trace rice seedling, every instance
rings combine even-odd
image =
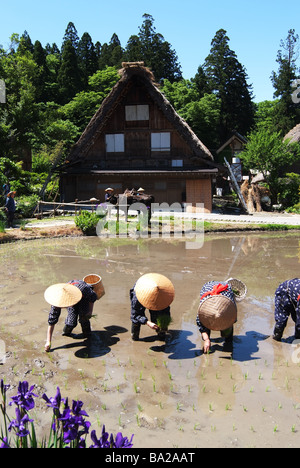
[[[169,326],[172,322],[172,318],[170,316],[164,315],[162,315],[157,318],[157,324],[159,328],[160,331],[167,331]]]
[[[141,427],[141,422],[138,414],[136,414],[136,420],[138,427]]]
[[[133,385],[134,387],[134,392],[137,394],[139,391],[138,387],[136,382],[135,381]]]
[[[180,411],[183,405],[181,403],[177,403],[176,408],[177,411]]]

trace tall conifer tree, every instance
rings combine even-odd
[[[210,53],[205,60],[204,64],[201,69],[201,78],[203,83],[203,72],[206,77],[206,87],[212,92],[217,95],[221,106],[219,127],[220,145],[236,130],[243,134],[248,133],[254,121],[254,106],[252,100],[252,92],[251,87],[247,82],[248,77],[244,67],[240,64],[234,51],[229,48],[229,39],[225,30],[221,29],[216,34],[212,40]]]
[[[299,75],[296,64],[298,58],[299,42],[299,38],[294,29],[289,29],[287,37],[285,41],[281,41],[279,50],[277,54],[278,71],[276,74],[273,70],[271,77],[274,89],[274,98],[280,98],[275,110],[274,123],[276,130],[281,132],[284,135],[300,121],[300,111],[299,104],[293,102],[292,97],[293,90],[292,86],[293,82]]]

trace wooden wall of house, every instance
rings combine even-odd
[[[97,167],[100,169],[135,169],[168,168],[172,167],[172,160],[183,160],[183,167],[191,167],[193,164],[188,159],[192,154],[192,150],[176,130],[170,123],[163,113],[142,87],[131,87],[130,91],[126,95],[113,111],[111,116],[100,135],[94,142],[83,164],[86,166]],[[125,106],[131,106],[136,104],[145,105],[149,105],[149,120],[141,121],[126,121],[125,116]],[[151,132],[157,133],[161,133],[165,132],[170,133],[171,139],[170,151],[151,151]],[[109,153],[106,152],[106,147],[105,134],[124,134],[125,146],[125,152]]]
[[[62,181],[62,200],[71,202],[76,199],[84,201],[94,197],[102,203],[105,199],[105,189],[109,186],[114,188],[116,194],[121,194],[127,189],[138,188],[143,187],[146,194],[153,194],[155,198],[155,203],[172,205],[174,203],[179,203],[183,207],[185,203],[193,205],[189,209],[189,211],[201,211],[199,204],[203,204],[205,212],[211,212],[212,208],[212,185],[210,176],[203,177],[200,179],[187,179],[184,175],[180,176],[166,177],[161,175],[153,177],[127,174],[106,176],[94,174],[92,175],[80,175],[66,176]]]

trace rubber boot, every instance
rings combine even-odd
[[[133,341],[137,341],[139,340],[140,328],[141,325],[139,324],[132,323],[131,330],[131,337]]]
[[[87,337],[91,334],[91,330],[90,321],[86,321],[81,323],[82,332],[85,337]]]
[[[63,336],[70,336],[73,330],[73,327],[69,326],[70,325],[65,325],[63,329]]]
[[[280,342],[282,338],[283,332],[283,330],[275,326],[273,334],[273,339],[276,341]]]

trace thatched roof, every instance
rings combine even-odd
[[[291,143],[299,143],[300,141],[300,124],[298,124],[285,135],[284,140],[288,140],[290,144]]]
[[[77,142],[73,147],[68,159],[70,163],[75,162],[84,157],[88,152],[97,138],[102,132],[109,118],[110,118],[119,102],[130,87],[132,80],[136,80],[140,83],[144,85],[152,99],[158,106],[165,116],[173,125],[182,137],[193,150],[194,156],[208,163],[213,161],[213,156],[203,143],[199,139],[184,120],[178,115],[172,106],[159,89],[152,72],[145,66],[143,62],[127,62],[122,64],[123,68],[119,71],[120,79],[112,89],[109,95],[105,98],[97,112],[93,117]]]

